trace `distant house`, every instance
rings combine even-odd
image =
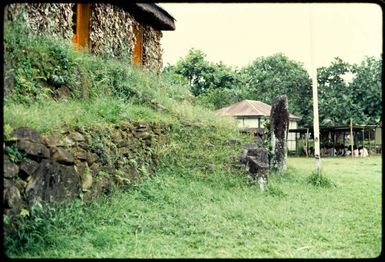
[[[271,106],[265,103],[259,101],[251,100],[244,100],[239,102],[220,109],[216,111],[215,110],[216,114],[223,116],[230,116],[234,117],[237,121],[238,127],[243,130],[253,129],[258,128],[263,128],[265,121],[269,119],[270,117]],[[288,133],[288,150],[292,151],[296,150],[296,143],[295,134],[291,133]],[[297,123],[301,118],[292,114],[289,114],[289,129],[295,129],[298,127]]]
[[[64,38],[70,40],[79,48],[86,48],[94,54],[116,57],[127,58],[133,64],[159,72],[162,66],[162,50],[160,44],[160,40],[162,36],[162,30],[175,30],[174,18],[163,9],[153,3],[134,3],[122,0],[123,1],[102,1],[67,3],[9,3],[5,8],[5,19],[9,21],[13,21],[19,13],[23,12],[23,16],[26,23],[31,32],[37,34],[46,33]]]

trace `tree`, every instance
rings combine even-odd
[[[196,96],[207,93],[215,89],[234,89],[239,83],[236,72],[231,67],[227,66],[221,62],[219,63],[212,63],[206,60],[206,54],[199,50],[191,49],[185,57],[178,60],[175,66],[168,66],[162,71],[169,73],[174,73],[187,79],[191,89],[192,93]]]
[[[318,102],[320,125],[326,126],[347,125],[352,114],[353,110],[352,99],[353,91],[344,78],[344,76],[351,72],[352,67],[341,59],[336,57],[329,67],[322,67],[317,69],[318,93]]]
[[[322,67],[317,70],[317,75],[319,87],[319,113],[321,125],[331,126],[342,125],[348,125],[351,117],[354,124],[378,124],[381,118],[382,108],[382,91],[381,87],[382,67],[382,60],[371,57],[367,57],[359,64],[350,65],[337,57],[329,67]],[[350,82],[345,80],[345,75],[352,75],[352,81]]]
[[[382,87],[381,83],[382,77],[382,58],[377,59],[374,57],[367,57],[358,65],[353,65],[352,70],[355,76],[351,85],[351,89],[353,90],[352,100],[355,107],[354,115],[355,123],[370,124],[377,124],[381,121],[382,111]]]
[[[255,60],[248,66],[241,69],[241,78],[247,90],[247,99],[258,100],[270,104],[278,95],[287,95],[289,107],[289,111],[302,117],[301,124],[312,124],[312,96],[311,79],[301,63],[291,60],[283,54],[279,53],[271,56],[258,58]]]

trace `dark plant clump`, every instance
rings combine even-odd
[[[307,179],[306,182],[316,187],[320,187],[327,188],[336,187],[336,184],[331,180],[327,177],[322,174],[323,173],[318,174],[314,171]]]

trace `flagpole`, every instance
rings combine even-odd
[[[315,152],[314,151],[315,163],[315,170],[317,175],[320,175],[320,166],[321,168],[320,160],[321,156],[320,155],[320,149],[319,126],[318,102],[317,72],[317,69],[315,61],[315,43],[314,34],[315,32],[313,8],[312,4],[310,4],[309,9],[309,19],[310,27],[309,25],[310,31],[310,38],[311,60],[311,73],[312,83],[313,105],[313,128]]]

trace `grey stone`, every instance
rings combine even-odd
[[[21,140],[25,140],[36,143],[42,143],[42,139],[39,133],[36,129],[25,127],[20,128],[15,129],[11,132],[11,136]]]
[[[90,167],[94,162],[96,162],[97,161],[99,157],[98,156],[96,153],[93,153],[87,152],[87,162]]]
[[[88,165],[87,162],[85,162],[77,161],[75,165],[75,168],[80,176],[82,176],[83,173],[84,175],[85,170],[88,169]]]
[[[10,161],[6,155],[4,155],[3,158],[4,160],[3,165],[4,177],[7,178],[15,178],[19,171],[19,167],[14,163]]]
[[[83,191],[86,191],[90,189],[92,185],[93,181],[92,174],[90,170],[88,169],[86,169],[82,176],[82,184],[81,186]]]
[[[25,192],[30,205],[36,200],[49,201],[53,201],[57,202],[74,198],[80,191],[80,177],[73,166],[62,165],[55,161],[43,159],[32,178],[27,185]]]
[[[73,132],[70,136],[74,141],[81,142],[85,141],[85,139],[83,135],[78,132]]]
[[[64,136],[64,146],[66,146],[71,147],[75,145],[75,142],[70,137],[66,136],[65,138]]]
[[[37,169],[39,167],[39,163],[30,159],[28,159],[24,161],[20,164],[20,172],[21,178],[25,179],[29,176],[33,175],[33,174]]]
[[[87,160],[87,154],[88,152],[83,149],[79,147],[76,147],[72,150],[74,158],[81,160]]]
[[[71,153],[70,153],[66,150],[60,147],[53,147],[55,148],[51,148],[51,157],[54,161],[55,160],[60,163],[67,164],[74,164],[74,159]]]
[[[44,134],[46,135],[42,135],[42,139],[44,144],[48,147],[51,148],[51,147],[64,146],[64,144],[60,137],[58,135],[50,134]]]
[[[16,141],[16,146],[19,150],[24,152],[28,155],[33,157],[41,159],[42,158],[49,158],[50,156],[50,154],[48,148],[42,144],[28,141],[29,140],[21,140],[17,142]]]
[[[18,209],[20,206],[22,201],[19,189],[14,185],[11,186],[5,190],[5,200],[8,206],[9,207],[13,209]]]
[[[246,170],[249,174],[249,177],[257,181],[260,186],[261,190],[264,190],[267,184],[268,180],[269,159],[268,158],[268,150],[264,148],[260,148],[252,144],[248,144],[250,145],[246,145],[239,159],[241,163],[245,164]]]

